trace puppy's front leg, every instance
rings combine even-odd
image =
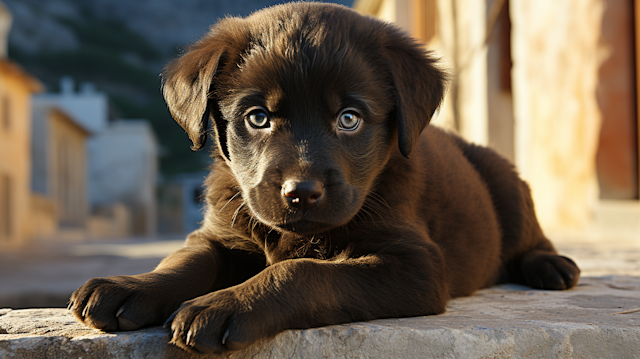
[[[216,247],[211,241],[194,232],[187,239],[185,247],[171,254],[161,262],[155,270],[149,273],[130,276],[116,276],[101,278],[92,278],[74,292],[71,297],[69,307],[77,319],[89,326],[107,331],[133,330],[146,326],[162,324],[183,301],[194,298],[203,294],[241,282],[255,274],[258,270],[264,268],[264,262],[249,255],[222,253],[225,249]],[[231,262],[234,256],[242,256],[236,260],[243,263],[243,268],[238,268],[238,264]],[[250,271],[257,267],[256,272]]]
[[[240,349],[259,339],[272,336],[286,329],[315,327],[348,322],[381,318],[435,314],[444,312],[448,294],[445,281],[442,256],[434,245],[425,244],[420,246],[387,249],[382,253],[332,260],[298,259],[286,260],[272,265],[254,277],[239,285],[211,293],[184,303],[171,317],[173,334],[172,343],[184,349],[206,353]]]

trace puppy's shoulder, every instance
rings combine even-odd
[[[419,143],[419,151],[416,151],[417,156],[416,160],[421,162],[438,163],[441,165],[454,164],[460,161],[464,161],[464,155],[460,144],[467,142],[452,131],[432,125],[428,125],[421,135]]]
[[[483,147],[471,144],[452,131],[430,125],[423,132],[420,139],[420,145],[417,158],[412,158],[415,167],[420,169],[421,179],[427,183],[426,188],[437,188],[446,193],[453,191],[462,193],[482,191],[485,186],[485,180],[478,171],[478,164],[471,160],[470,152],[477,152],[477,156],[482,157],[486,154],[482,151]]]

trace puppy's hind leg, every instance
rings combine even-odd
[[[491,194],[500,223],[503,235],[502,242],[502,253],[506,271],[502,273],[498,282],[504,282],[509,281],[524,284],[539,289],[569,289],[577,284],[580,272],[579,268],[571,259],[558,255],[552,244],[544,235],[536,217],[534,206],[529,187],[525,182],[521,180],[515,170],[514,166],[491,149],[471,144],[458,137],[453,137],[465,156],[474,166],[484,180]]]
[[[521,206],[519,207],[522,218],[518,221],[520,225],[512,228],[507,227],[507,234],[503,240],[503,254],[506,254],[509,280],[530,286],[537,289],[560,290],[569,289],[575,286],[578,282],[580,270],[574,261],[558,254],[551,242],[544,235],[535,215],[533,204],[528,186],[524,182],[520,181]]]
[[[550,241],[544,234],[537,220],[529,188],[524,181],[519,181],[520,196],[521,200],[520,212],[522,216],[518,230],[511,227],[509,233],[513,236],[510,240],[505,238],[502,249],[512,253],[509,267],[514,279],[518,282],[539,289],[561,290],[573,288],[578,282],[580,270],[574,261],[566,257],[559,255]]]

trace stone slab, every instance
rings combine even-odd
[[[231,355],[231,358],[541,358],[640,358],[640,278],[627,276],[583,277],[577,287],[568,291],[542,291],[516,285],[503,285],[479,291],[473,296],[451,300],[445,314],[434,316],[379,320],[303,330],[290,330]],[[206,356],[193,356],[168,344],[169,330],[157,327],[131,332],[107,333],[86,328],[74,321],[72,315],[64,309],[36,309],[16,310],[0,310],[0,358],[206,358]]]

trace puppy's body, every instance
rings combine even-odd
[[[171,112],[199,149],[204,143],[210,116],[216,143],[213,168],[206,182],[207,213],[201,229],[189,235],[185,247],[166,258],[151,274],[92,279],[74,293],[71,305],[76,316],[88,325],[107,330],[129,330],[170,320],[174,345],[206,353],[234,350],[289,328],[304,328],[362,320],[443,313],[448,298],[465,295],[502,281],[513,281],[539,288],[566,289],[576,284],[580,270],[568,259],[558,256],[538,226],[527,185],[520,180],[509,163],[489,149],[469,144],[454,135],[427,125],[444,94],[445,74],[435,66],[435,60],[411,39],[392,26],[334,5],[299,3],[268,8],[245,19],[225,19],[187,53],[166,68],[163,91]]]

